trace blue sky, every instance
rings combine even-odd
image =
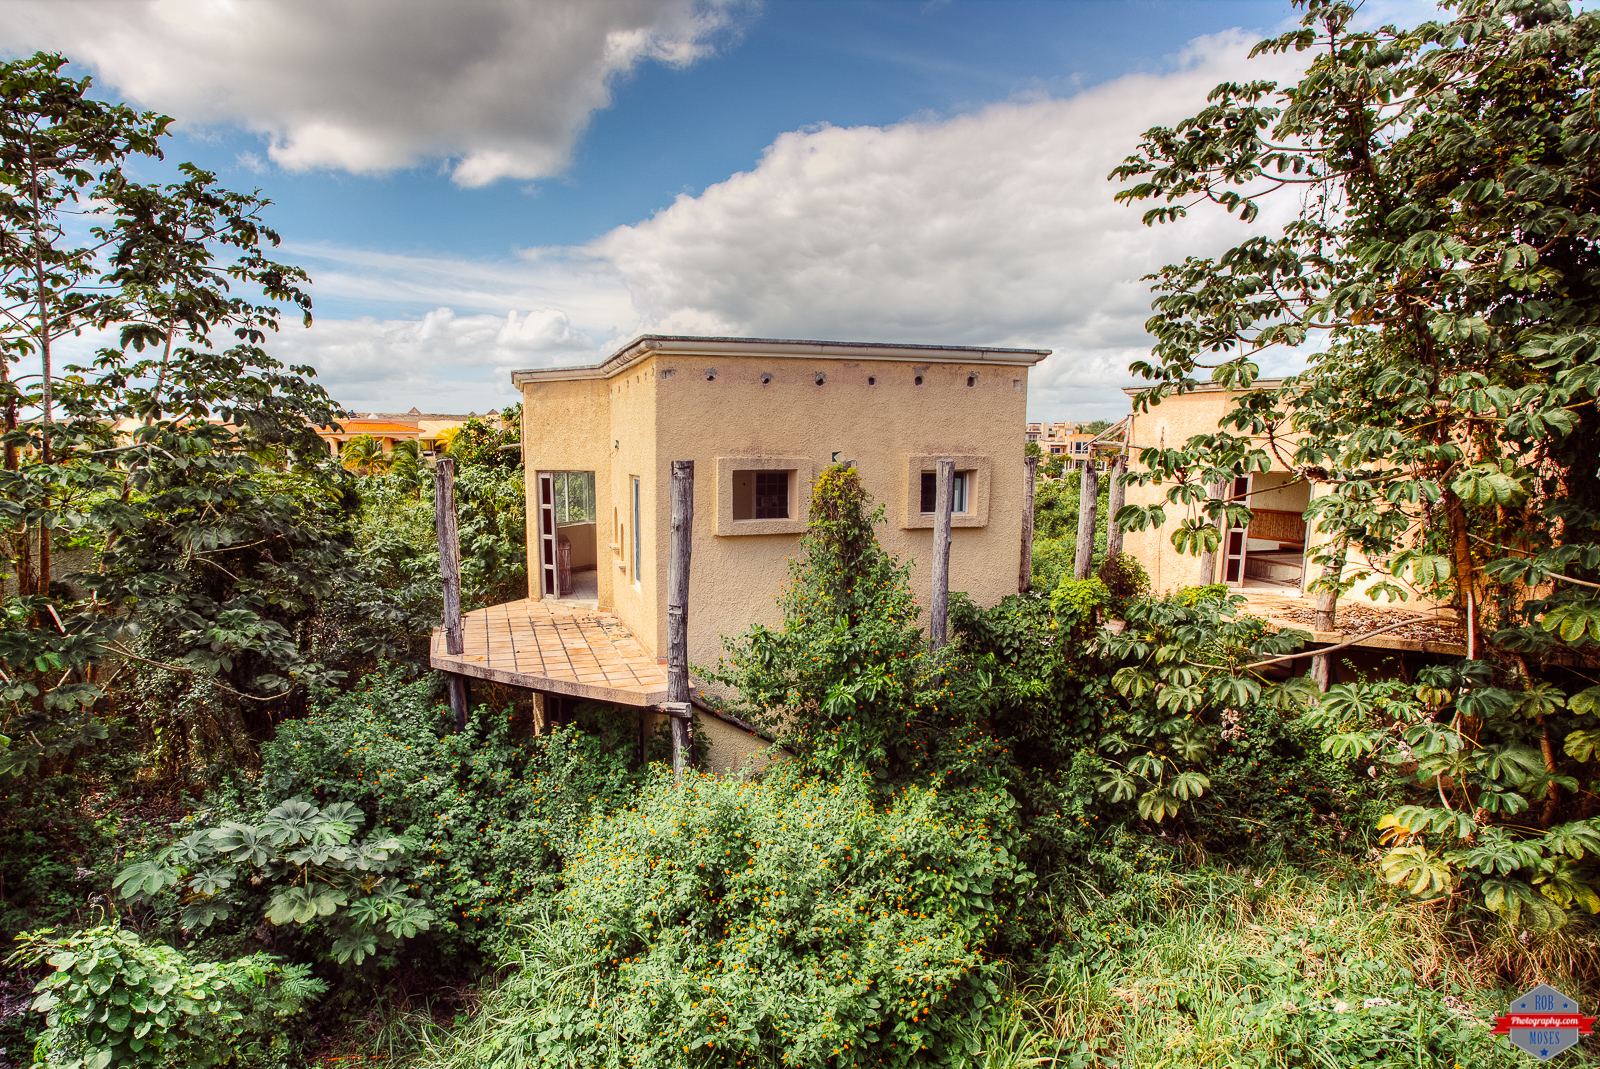
[[[1105,174],[1153,121],[1170,122],[1198,108],[1208,87],[1224,78],[1293,75],[1284,61],[1244,61],[1249,44],[1294,17],[1286,2],[832,2],[696,3],[692,0],[388,5],[257,0],[246,9],[214,0],[0,2],[0,44],[11,56],[46,47],[64,52],[111,94],[177,117],[168,163],[188,159],[217,170],[231,187],[258,186],[276,202],[269,218],[285,236],[285,255],[313,272],[317,326],[284,333],[279,349],[318,367],[334,396],[359,409],[482,409],[510,401],[510,368],[592,360],[641,330],[1039,346],[1058,351],[1033,377],[1031,419],[1113,418],[1125,409],[1126,362],[1141,352],[1149,296],[1139,276],[1189,252],[1211,252],[1244,236],[1233,220],[1200,219],[1171,234],[1141,234],[1135,210],[1113,206]]]

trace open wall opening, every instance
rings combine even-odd
[[[1307,524],[1302,515],[1310,502],[1310,485],[1294,474],[1287,472],[1264,472],[1237,479],[1233,489],[1234,496],[1243,497],[1254,514],[1247,528],[1231,527],[1224,538],[1223,579],[1228,585],[1293,593],[1303,590]]]
[[[540,585],[542,597],[569,600],[596,600],[598,596],[597,569],[598,563],[596,523],[595,477],[593,472],[575,471],[540,471],[538,477],[540,512]]]

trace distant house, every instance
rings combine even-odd
[[[670,462],[692,459],[695,471],[688,643],[692,663],[716,663],[723,636],[780,620],[774,603],[806,525],[810,491],[818,472],[832,462],[851,462],[889,520],[878,533],[886,550],[912,560],[912,590],[925,606],[930,593],[934,467],[938,457],[954,458],[958,470],[949,585],[988,605],[1016,590],[1023,514],[1024,444],[1015,431],[1025,420],[1028,370],[1049,352],[1034,350],[729,338],[644,336],[592,366],[515,371],[513,381],[521,389],[529,529],[529,608],[503,610],[540,628],[551,613],[599,618],[629,645],[584,648],[586,671],[570,669],[581,689],[566,687],[568,667],[520,655],[519,665],[540,667],[483,676],[555,693],[649,706],[665,696],[649,672],[666,652]],[[514,620],[483,631],[506,651],[538,645]],[[435,666],[472,673],[473,663],[436,655]],[[485,664],[510,656],[485,646]]]
[[[1085,430],[1083,424],[1071,422],[1037,422],[1025,424],[1025,441],[1038,444],[1042,455],[1064,457],[1064,470],[1081,468],[1084,462],[1092,457],[1091,442],[1095,437],[1094,433]]]

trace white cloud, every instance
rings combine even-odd
[[[446,158],[459,185],[482,186],[504,177],[537,178],[560,172],[593,111],[609,106],[611,82],[646,60],[686,66],[708,51],[711,34],[728,23],[728,5],[690,0],[574,0],[372,3],[283,0],[9,0],[0,7],[0,49],[19,52],[50,48],[94,69],[101,80],[137,102],[195,123],[239,123],[266,136],[271,160],[293,170],[328,168],[370,173]]]
[[[1150,352],[1144,325],[1151,297],[1143,275],[1187,255],[1216,252],[1242,239],[1250,229],[1219,211],[1197,211],[1181,224],[1144,228],[1139,207],[1116,204],[1106,175],[1137,144],[1141,131],[1195,113],[1214,84],[1242,76],[1293,78],[1295,59],[1245,60],[1254,36],[1226,32],[1194,41],[1168,74],[1132,74],[1064,99],[1036,99],[996,104],[969,115],[883,127],[829,128],[784,133],[771,145],[757,167],[671,205],[647,221],[615,229],[588,247],[621,272],[642,315],[659,328],[768,336],[1034,346],[1058,350],[1033,376],[1033,408],[1041,414],[1110,415],[1127,407],[1116,387],[1129,381],[1127,363]],[[1297,207],[1289,193],[1263,213],[1262,227],[1281,221]]]
[[[508,379],[511,369],[547,365],[583,352],[596,357],[594,342],[571,322],[564,310],[541,308],[499,316],[490,314],[461,315],[443,306],[416,319],[377,319],[370,317],[322,321],[309,330],[288,327],[271,343],[274,354],[289,363],[311,363],[318,371],[318,381],[340,403],[356,409],[394,411],[417,406],[429,411],[480,411],[514,402],[517,396]]]

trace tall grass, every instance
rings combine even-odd
[[[1424,904],[1390,895],[1359,872],[1272,870],[1262,872],[1208,871],[1174,879],[1165,901],[1144,907],[1141,916],[1107,917],[1105,898],[1089,891],[1062,918],[1079,938],[1056,962],[1017,970],[1014,991],[1019,1015],[1058,1066],[1168,1069],[1181,1066],[1326,1067],[1361,1065],[1453,1069],[1514,1063],[1520,1056],[1489,1030],[1514,993],[1544,981],[1576,995],[1585,1009],[1600,1002],[1597,943],[1591,932],[1568,930],[1537,938],[1449,915],[1442,904]],[[1600,1054],[1579,1050],[1564,1055],[1569,1066],[1600,1065]]]

